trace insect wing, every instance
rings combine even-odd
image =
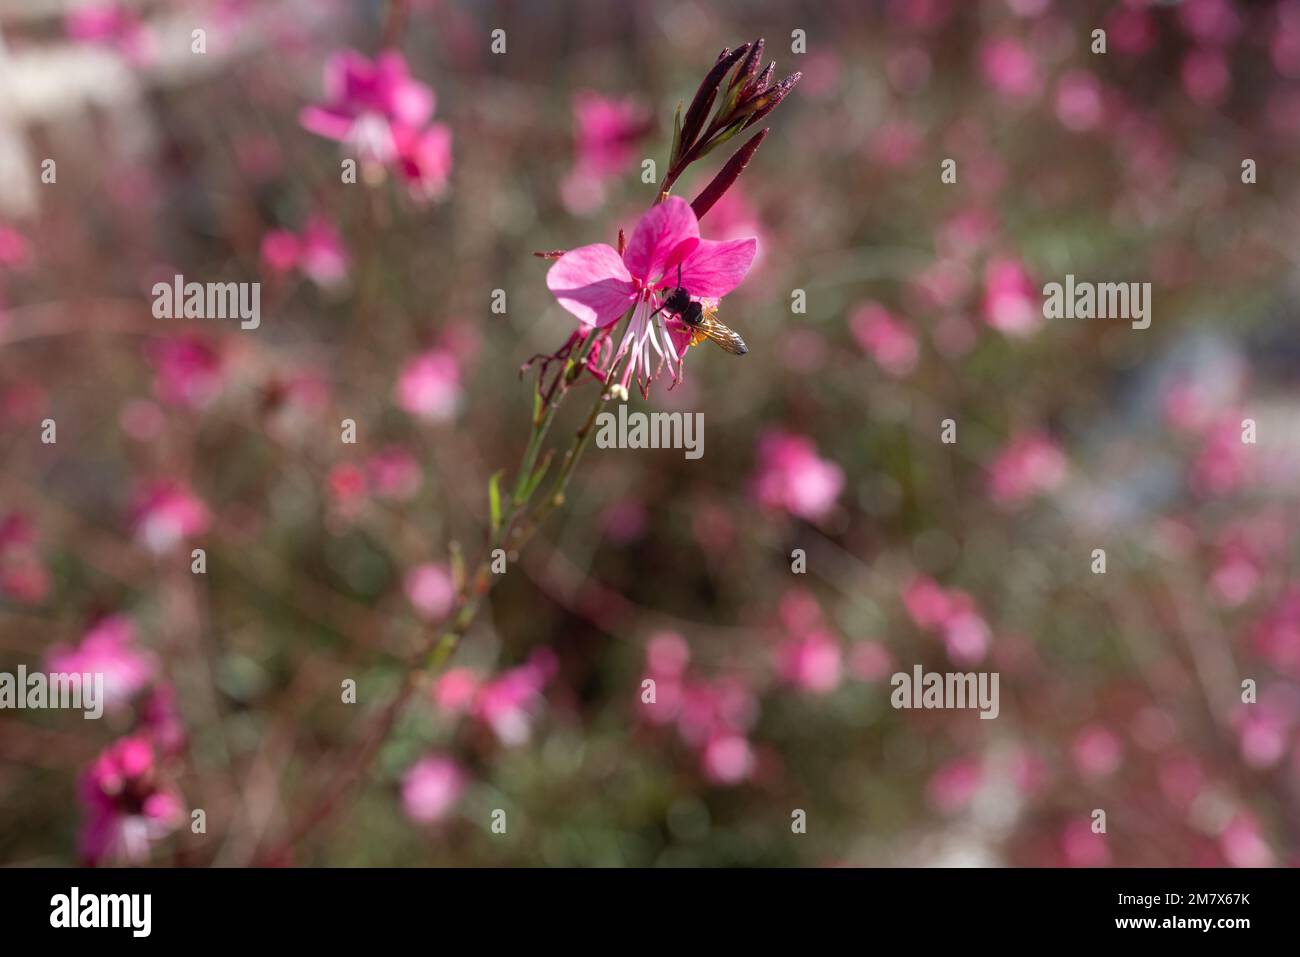
[[[749,351],[741,336],[716,318],[716,312],[712,310],[706,310],[692,336],[692,346],[706,338],[714,342],[727,352],[734,355],[744,355]]]

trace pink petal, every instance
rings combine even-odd
[[[670,197],[647,212],[638,222],[625,253],[624,260],[631,275],[647,283],[658,280],[670,267],[674,267],[699,242],[699,223],[689,204],[679,197]]]
[[[701,240],[698,245],[682,264],[682,284],[693,297],[720,298],[733,290],[743,281],[755,257],[758,241],[752,238],[744,240],[718,241]]]
[[[299,118],[300,125],[308,131],[332,140],[341,141],[347,137],[354,123],[353,119],[334,110],[325,107],[309,106],[300,111]]]
[[[562,306],[586,325],[607,325],[617,320],[630,306],[635,296],[635,288],[623,260],[613,248],[604,244],[592,244],[569,251],[552,266],[547,275],[547,285]]]

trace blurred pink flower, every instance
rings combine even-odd
[[[541,693],[554,675],[557,667],[554,655],[547,649],[539,649],[523,664],[507,671],[481,687],[473,708],[476,716],[490,727],[503,745],[512,746],[525,744],[530,739],[534,720],[543,700]]]
[[[0,226],[0,268],[9,269],[21,269],[30,265],[31,261],[30,243],[17,230],[7,227]]]
[[[197,409],[205,407],[222,391],[225,375],[224,363],[220,352],[195,335],[151,340],[145,350],[146,357],[155,370],[154,393],[161,402]]]
[[[393,127],[421,127],[432,118],[436,101],[432,88],[411,78],[405,59],[400,52],[389,50],[380,53],[373,62],[355,51],[344,51],[330,56],[324,69],[325,104],[303,108],[299,116],[303,128],[318,135],[353,146],[361,156],[387,165],[395,154],[392,132]]]
[[[739,678],[724,676],[712,682],[701,680],[688,681],[683,688],[682,706],[678,718],[678,730],[682,740],[693,747],[702,747],[712,738],[724,732],[742,732],[751,725],[757,715],[757,703],[752,692]]]
[[[592,91],[585,90],[577,93],[574,100],[575,142],[576,157],[574,167],[561,183],[561,194],[566,207],[571,213],[582,215],[592,212],[604,202],[606,181],[624,171],[634,159],[637,146],[651,128],[651,116],[649,108],[637,98],[611,98]]]
[[[894,659],[883,643],[872,641],[854,643],[849,654],[848,670],[853,677],[859,680],[869,682],[879,681],[891,674],[894,668]]]
[[[399,406],[408,413],[434,421],[446,421],[454,417],[461,404],[462,396],[459,367],[455,357],[448,351],[436,349],[422,353],[411,360],[403,367],[397,386],[396,398]]]
[[[680,378],[680,368],[690,337],[689,328],[662,312],[650,318],[668,292],[678,285],[678,265],[681,285],[697,300],[717,300],[741,284],[755,258],[756,239],[717,241],[700,239],[699,223],[689,204],[679,197],[670,197],[641,216],[622,255],[606,244],[592,244],[568,251],[548,270],[547,285],[560,304],[584,325],[602,327],[616,323],[634,304],[636,308],[614,361],[631,352],[621,383],[625,389],[634,374],[645,389],[655,376],[651,370],[651,348],[667,363],[674,379]]]
[[[916,576],[903,592],[903,600],[909,615],[917,626],[924,629],[931,629],[939,627],[948,619],[950,611],[950,601],[947,592],[932,579],[925,576]]]
[[[1231,80],[1227,59],[1221,51],[1211,48],[1202,48],[1186,53],[1182,63],[1181,74],[1184,87],[1190,99],[1202,106],[1218,106],[1226,96]]]
[[[107,747],[94,761],[80,781],[79,794],[86,813],[80,837],[80,853],[89,864],[97,864],[109,860],[138,863],[148,859],[151,844],[167,835],[179,825],[184,813],[180,796],[158,769],[152,743],[142,735],[121,739]]]
[[[349,462],[336,464],[329,470],[326,481],[330,505],[340,517],[348,519],[356,516],[365,500],[367,489],[365,472],[355,464]]]
[[[749,741],[742,735],[724,732],[710,739],[704,747],[701,757],[701,763],[706,778],[712,783],[724,785],[733,785],[741,783],[750,777],[755,767],[755,757]]]
[[[441,710],[453,716],[469,711],[477,695],[481,682],[477,672],[467,667],[458,667],[447,670],[434,684],[433,697],[436,706]]]
[[[1209,44],[1228,44],[1237,38],[1241,28],[1240,17],[1231,0],[1186,0],[1177,7],[1178,18],[1185,31],[1194,39]]]
[[[37,548],[35,527],[23,512],[11,511],[0,518],[0,596],[20,603],[35,604],[43,602],[51,588],[50,574]]]
[[[384,168],[392,168],[406,181],[417,198],[431,198],[443,194],[451,166],[451,131],[443,124],[430,122],[437,102],[432,88],[413,79],[400,51],[388,50],[380,53],[373,62],[352,50],[333,55],[325,66],[325,104],[304,108],[299,119],[305,129],[348,146],[362,162],[368,181],[378,179]]]
[[[101,45],[115,50],[135,66],[144,65],[153,59],[155,44],[154,38],[135,12],[125,4],[114,0],[93,0],[70,11],[65,18],[65,27],[68,38],[86,43]]]
[[[1053,441],[1043,433],[1031,431],[1014,436],[998,453],[989,467],[989,490],[994,503],[1005,508],[1017,508],[1035,496],[1052,491],[1061,485],[1067,474],[1067,463],[1064,455]]]
[[[1021,338],[1031,335],[1043,324],[1042,302],[1023,266],[1017,260],[1003,258],[990,261],[985,270],[985,290],[983,304],[984,319],[989,326],[1009,336]]]
[[[209,527],[210,515],[206,505],[191,493],[187,487],[177,480],[163,479],[147,485],[137,494],[132,510],[132,522],[136,536],[145,547],[158,554],[169,552],[183,541],[204,534]]]
[[[1259,654],[1275,669],[1293,678],[1300,679],[1300,588],[1294,587],[1283,593],[1276,603],[1265,612],[1255,626],[1253,644]]]
[[[1081,775],[1088,778],[1102,778],[1113,774],[1120,766],[1122,758],[1122,746],[1119,738],[1107,729],[1098,725],[1093,725],[1081,731],[1075,738],[1071,747],[1075,765]]]
[[[365,463],[367,486],[378,498],[396,501],[411,501],[419,490],[422,480],[421,468],[412,453],[400,446],[390,446],[369,458]]]
[[[690,659],[690,649],[684,638],[676,632],[661,632],[654,635],[647,644],[646,657],[647,665],[651,673],[658,677],[671,677],[678,678],[684,675]]]
[[[262,261],[271,272],[286,273],[296,268],[301,270],[304,275],[322,288],[337,288],[346,281],[348,273],[348,257],[341,235],[331,222],[323,216],[315,215],[308,219],[299,235],[289,230],[280,229],[269,231],[263,238],[261,246]]]
[[[889,311],[878,303],[870,302],[858,307],[849,318],[850,330],[863,350],[889,375],[899,378],[905,377],[913,371],[917,364],[919,352],[916,336],[906,324],[893,318]]]
[[[927,784],[927,795],[931,806],[943,814],[953,814],[968,806],[983,780],[983,766],[977,758],[959,758],[948,763],[934,773]]]
[[[422,130],[397,126],[393,131],[396,169],[406,184],[412,197],[421,201],[436,199],[446,194],[453,164],[452,151],[452,132],[445,124],[435,123]]]
[[[1061,838],[1062,851],[1066,865],[1070,867],[1100,867],[1109,863],[1110,855],[1106,842],[1106,834],[1093,833],[1091,819],[1077,819],[1069,822],[1062,831]]]
[[[112,615],[101,620],[89,629],[77,646],[57,645],[48,652],[47,665],[51,673],[98,673],[103,675],[104,702],[106,709],[119,710],[154,679],[157,668],[154,655],[136,649],[135,627],[125,615]]]
[[[411,568],[404,579],[404,587],[408,599],[420,617],[430,621],[441,619],[453,608],[456,597],[456,591],[450,570],[447,566],[434,563],[424,563]]]
[[[1135,56],[1146,54],[1154,45],[1157,37],[1157,27],[1153,14],[1147,9],[1137,6],[1121,4],[1110,10],[1103,22],[1107,33],[1109,47],[1119,52]]]
[[[1290,737],[1296,718],[1292,707],[1283,706],[1272,700],[1264,699],[1255,704],[1241,706],[1242,712],[1237,722],[1238,745],[1244,761],[1252,768],[1266,769],[1279,763],[1288,751]]]
[[[160,683],[155,686],[145,699],[140,712],[141,728],[163,756],[174,756],[179,754],[186,744],[187,736],[181,715],[176,700],[176,692],[170,684]]]
[[[815,522],[825,517],[833,508],[843,488],[845,479],[843,470],[835,463],[819,457],[810,438],[796,434],[774,431],[760,437],[757,450],[758,466],[753,482],[753,495],[764,508],[785,510],[798,517]]]
[[[841,682],[842,670],[842,653],[838,642],[829,632],[815,631],[802,636],[788,638],[777,648],[777,659],[778,669],[783,679],[800,690],[823,695],[835,690]]]
[[[973,598],[967,593],[957,589],[945,590],[927,576],[916,576],[903,592],[903,601],[910,617],[919,628],[942,633],[948,656],[958,664],[971,664],[981,661],[986,657],[992,640],[991,630],[977,608]]]
[[[1202,439],[1202,444],[1190,467],[1189,481],[1194,491],[1206,496],[1225,496],[1246,486],[1252,479],[1250,449],[1242,440],[1242,417],[1238,415],[1225,415],[1208,428]]]
[[[466,785],[466,775],[454,761],[442,756],[437,755],[424,758],[407,770],[402,780],[402,801],[405,814],[413,821],[419,823],[432,823],[445,817],[462,795]]]
[[[1250,814],[1238,813],[1229,823],[1220,835],[1219,839],[1220,847],[1229,865],[1233,867],[1246,868],[1270,867],[1275,865],[1275,857],[1271,849],[1262,836],[1257,822]]]
[[[1056,87],[1055,108],[1057,117],[1064,127],[1072,132],[1084,132],[1097,128],[1104,116],[1101,84],[1093,73],[1085,70],[1073,70],[1063,74]]]
[[[1041,83],[1038,66],[1031,52],[1018,40],[1011,38],[999,38],[985,41],[980,50],[980,64],[986,80],[995,91],[1009,97],[1017,99],[1031,97],[1039,91]]]

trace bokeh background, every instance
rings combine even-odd
[[[194,2],[6,0],[0,13],[0,670],[78,665],[108,672],[116,696],[101,722],[57,711],[0,714],[0,863],[390,865],[1294,865],[1300,847],[1300,672],[1297,147],[1300,143],[1300,3],[896,0],[892,2]],[[427,675],[390,729],[380,723],[412,656],[455,600],[457,554],[475,561],[487,540],[489,475],[515,466],[528,435],[533,385],[520,363],[561,346],[575,325],[548,293],[539,251],[614,240],[654,199],[641,162],[665,163],[677,101],[688,100],[720,49],[764,36],[779,75],[804,74],[742,180],[701,223],[708,238],[759,237],[759,262],[722,309],[751,352],[692,351],[685,382],[632,405],[705,412],[705,456],[690,462],[678,450],[588,450],[561,509],[508,567],[449,663]],[[303,127],[303,110],[328,103],[324,65],[349,49],[368,59],[389,49],[437,99],[410,160],[342,183],[341,159],[358,151]],[[262,282],[262,325],[152,318],[150,286],[179,272],[192,281]],[[1152,325],[1042,318],[1042,284],[1077,278],[1153,284]],[[890,708],[890,674],[926,670],[1000,672],[1000,716]],[[677,186],[689,200],[725,158],[717,154]],[[578,427],[586,399],[562,410],[556,442]]]

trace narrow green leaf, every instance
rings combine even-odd
[[[494,536],[500,527],[502,515],[501,510],[500,482],[504,473],[504,469],[493,474],[489,482],[489,493],[491,520],[491,530]]]
[[[679,150],[681,146],[682,114],[683,104],[679,101],[676,111],[674,122],[674,132],[670,154],[670,166],[676,162],[679,157]]]
[[[533,472],[526,485],[524,491],[524,497],[525,501],[529,500],[536,489],[540,484],[544,477],[553,459],[554,449],[547,451],[542,461]]]

